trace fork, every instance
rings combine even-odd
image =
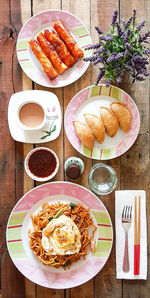
[[[132,217],[132,206],[124,206],[122,213],[121,221],[125,232],[125,242],[124,251],[123,266],[122,268],[124,272],[128,272],[130,270],[129,263],[128,245],[128,232],[131,225]]]

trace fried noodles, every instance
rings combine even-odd
[[[69,203],[71,204],[66,204],[59,202],[58,203],[52,204],[44,203],[41,210],[35,215],[31,215],[34,230],[32,231],[29,230],[30,243],[30,247],[34,252],[37,257],[43,262],[43,264],[57,268],[62,267],[65,269],[70,268],[71,264],[77,262],[82,256],[84,259],[87,254],[87,248],[90,244],[91,251],[95,250],[94,234],[97,228],[93,223],[92,219],[89,213],[89,209],[86,208],[79,204]],[[47,225],[50,221],[50,220],[58,217],[61,215],[65,215],[71,218],[77,226],[81,234],[81,248],[79,253],[64,255],[51,255],[46,252],[42,246],[42,231]],[[91,237],[88,231],[91,226],[93,231]]]

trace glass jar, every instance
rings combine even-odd
[[[69,158],[65,161],[64,167],[66,174],[69,178],[74,179],[78,178],[83,172],[84,170],[84,162],[78,157],[74,156]]]
[[[95,164],[91,169],[88,178],[89,185],[92,190],[97,194],[102,195],[106,195],[112,192],[117,186],[118,180],[115,170],[110,166],[103,163],[98,163],[100,164]]]

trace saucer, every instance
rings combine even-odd
[[[9,102],[8,111],[8,121],[10,133],[12,137],[15,141],[26,143],[34,143],[36,144],[41,143],[45,143],[54,140],[59,136],[61,128],[61,110],[59,101],[57,97],[54,93],[46,91],[36,90],[27,90],[25,91],[19,92],[12,95]],[[18,107],[21,103],[25,103],[29,101],[29,100],[35,101],[35,102],[40,104],[44,107],[48,107],[46,108],[51,112],[56,112],[58,118],[52,123],[53,120],[47,120],[45,125],[44,128],[38,130],[32,131],[23,131],[17,124],[17,113]],[[43,139],[40,139],[46,134],[42,131],[49,131],[51,124],[53,130],[54,125],[56,126],[56,130],[53,131],[50,136],[47,137]]]

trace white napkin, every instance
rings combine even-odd
[[[146,196],[145,191],[141,190],[126,190],[122,191],[115,191],[115,217],[116,239],[116,275],[117,279],[147,279],[147,234],[146,211]],[[141,197],[141,228],[142,234],[141,232],[140,251],[140,276],[134,275],[134,197],[140,195]],[[124,251],[125,237],[125,233],[121,221],[122,212],[124,205],[132,205],[132,220],[131,225],[128,232],[128,241],[129,257],[130,271],[126,273],[122,270]]]

